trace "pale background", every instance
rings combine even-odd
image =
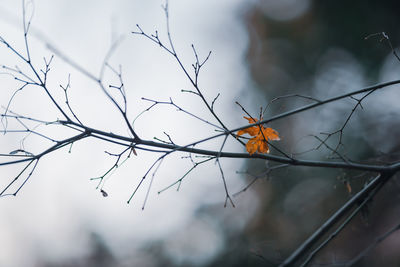
[[[200,167],[185,180],[179,193],[173,188],[160,195],[156,192],[176,180],[191,167],[190,160],[180,159],[184,154],[173,156],[164,162],[156,176],[145,210],[141,210],[148,183],[143,186],[130,205],[125,203],[155,156],[141,152],[113,174],[104,187],[110,197],[104,198],[96,188],[96,183],[88,178],[102,175],[113,163],[113,159],[104,154],[104,150],[116,153],[121,149],[93,140],[87,140],[73,146],[71,155],[67,148],[43,158],[34,174],[18,196],[3,198],[0,202],[0,266],[38,266],[42,263],[58,264],[89,255],[94,233],[120,263],[152,266],[153,259],[140,250],[153,241],[162,241],[171,260],[177,264],[184,262],[202,264],[211,260],[225,246],[223,233],[213,218],[195,216],[198,209],[204,205],[216,205],[220,210],[221,218],[227,217],[226,226],[240,231],[257,207],[257,198],[249,193],[235,200],[237,208],[223,208],[224,192],[218,168],[213,162],[204,167]],[[157,28],[165,41],[165,17],[161,8],[162,1],[49,1],[39,0],[34,2],[34,13],[30,38],[33,63],[41,67],[43,55],[48,57],[53,53],[45,48],[47,41],[92,73],[97,74],[111,43],[122,36],[123,40],[110,61],[116,67],[121,63],[129,102],[129,113],[131,120],[149,104],[139,99],[145,97],[164,101],[171,97],[179,104],[198,115],[211,119],[196,96],[181,93],[180,89],[192,89],[172,57],[144,38],[130,34],[137,23],[151,34]],[[233,104],[239,98],[243,105],[251,103],[251,97],[244,93],[249,87],[246,68],[243,63],[247,39],[240,18],[246,1],[170,1],[170,14],[172,35],[182,59],[189,68],[194,59],[190,45],[194,43],[201,57],[211,49],[213,53],[201,76],[200,84],[209,100],[221,93],[216,110],[230,127],[243,124],[241,111]],[[82,121],[91,126],[123,134],[128,134],[113,107],[96,85],[55,57],[48,87],[62,100],[62,92],[58,84],[65,84],[71,72],[71,104]],[[172,107],[162,106],[143,116],[134,127],[142,137],[150,139],[156,136],[162,138],[165,130],[180,145],[215,133],[211,127],[175,112]],[[23,50],[21,1],[0,0],[0,34],[18,49]],[[30,88],[17,96],[11,106],[13,111],[50,120],[60,118],[41,92],[35,88]],[[222,161],[229,187],[234,193],[245,184],[235,172],[240,169],[243,161]],[[3,74],[0,94],[1,104],[5,106],[16,85]],[[5,185],[18,172],[20,165],[1,168],[1,185]],[[11,151],[19,146],[20,136],[2,136],[1,145]],[[0,51],[1,64],[22,65],[3,46]],[[42,139],[28,138],[25,143],[26,150],[39,151],[44,148]],[[66,133],[51,129],[43,132],[60,136]],[[204,147],[214,148],[221,140]],[[28,5],[27,13],[31,14],[33,5]]]
[[[198,168],[185,179],[179,192],[173,188],[157,196],[157,191],[180,178],[192,166],[185,154],[176,154],[164,161],[154,181],[145,210],[141,210],[150,181],[145,182],[129,206],[126,202],[144,173],[157,156],[141,152],[118,169],[107,181],[103,189],[110,195],[104,199],[91,178],[103,174],[114,162],[103,150],[118,153],[120,149],[95,140],[86,140],[73,145],[71,155],[66,148],[42,159],[33,176],[18,196],[0,199],[0,266],[76,266],[75,262],[92,257],[111,257],[122,266],[156,266],[160,262],[170,262],[171,266],[184,265],[206,266],[220,259],[229,266],[229,258],[219,255],[233,247],[228,235],[246,236],[244,247],[230,251],[236,258],[238,250],[250,257],[249,249],[260,247],[261,254],[278,262],[303,240],[331,214],[330,206],[349,197],[345,187],[336,177],[343,174],[318,173],[313,170],[295,169],[265,183],[260,182],[250,191],[234,199],[237,208],[223,208],[224,191],[218,167],[212,162]],[[384,44],[375,39],[361,45],[356,49],[369,52],[378,47],[384,56],[374,62],[376,76],[370,77],[367,66],[349,50],[332,41],[316,56],[299,49],[303,41],[312,39],[318,43],[325,36],[309,34],[310,28],[296,28],[300,25],[319,25],[317,1],[306,0],[220,1],[198,1],[170,0],[170,12],[172,36],[181,59],[189,69],[194,59],[190,44],[194,44],[202,58],[212,49],[212,55],[200,76],[200,86],[209,101],[220,93],[215,110],[228,127],[243,126],[242,111],[234,104],[237,100],[254,115],[274,97],[290,93],[305,93],[323,99],[378,82],[385,82],[398,77],[400,65]],[[166,41],[165,20],[160,1],[49,1],[35,0],[31,34],[31,51],[36,67],[42,66],[44,56],[48,57],[53,53],[45,48],[47,41],[92,73],[97,74],[105,56],[113,41],[124,38],[109,62],[116,68],[121,63],[129,104],[129,116],[131,120],[149,105],[141,97],[165,101],[172,97],[177,104],[208,120],[213,119],[194,95],[181,93],[181,89],[192,89],[172,57],[144,38],[130,34],[138,23],[148,34],[158,30],[162,39]],[[400,112],[398,101],[398,85],[373,94],[363,103],[365,109],[357,111],[346,130],[346,137],[355,138],[348,143],[359,147],[352,150],[357,158],[364,159],[363,146],[384,153],[392,151],[397,142],[395,120]],[[55,57],[48,85],[61,102],[63,97],[59,84],[65,85],[69,72],[71,76],[70,101],[80,119],[90,126],[126,135],[127,131],[114,108],[95,84]],[[347,99],[278,123],[282,141],[278,144],[290,152],[310,149],[315,143],[304,137],[340,127],[354,103]],[[143,139],[164,138],[163,131],[169,133],[177,144],[184,144],[214,134],[214,128],[175,111],[172,107],[160,106],[145,114],[136,122],[135,129]],[[61,117],[40,90],[29,88],[16,96],[11,106],[12,111],[49,120]],[[21,1],[0,0],[0,35],[23,52]],[[222,160],[230,192],[234,193],[245,186],[245,179],[235,172],[249,168],[242,160]],[[0,104],[5,106],[17,85],[6,75],[0,75]],[[20,147],[21,135],[8,134],[0,137],[0,147],[5,154]],[[0,188],[4,187],[20,170],[20,166],[0,167]],[[48,143],[30,136],[24,144],[28,151],[41,152]],[[350,236],[334,251],[338,256],[351,252],[346,248],[356,246],[351,242],[369,243]],[[0,64],[23,65],[2,46],[0,50]],[[291,68],[298,58],[303,58],[316,72],[296,77],[304,67]],[[280,112],[306,103],[303,99],[288,99],[288,104],[276,104],[274,112]],[[358,40],[367,34],[384,29],[359,24],[362,34],[349,36],[347,40]],[[294,40],[274,30],[283,26],[302,37]],[[56,137],[63,137],[70,133],[40,126],[43,132]],[[232,139],[225,148],[230,151],[245,151]],[[204,144],[203,148],[216,149],[222,143],[220,139]],[[316,151],[315,158],[327,160],[328,151]],[[251,161],[249,165],[262,170],[266,163]],[[372,233],[374,228],[366,228],[365,232]],[[346,33],[347,27],[338,29]]]

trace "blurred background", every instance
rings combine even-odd
[[[104,198],[90,178],[102,175],[115,161],[103,151],[120,152],[118,147],[94,139],[75,144],[69,154],[67,148],[41,160],[35,173],[18,196],[0,199],[0,266],[277,266],[374,174],[337,170],[285,167],[271,170],[276,164],[259,160],[250,161],[226,159],[221,160],[230,193],[240,192],[233,199],[236,207],[224,207],[225,194],[218,167],[212,162],[197,167],[184,181],[179,191],[174,188],[156,193],[181,177],[192,166],[187,154],[174,155],[164,161],[156,175],[144,211],[142,207],[149,184],[144,185],[128,206],[126,201],[145,172],[157,157],[140,151],[108,178],[103,188],[110,195]],[[400,43],[398,1],[369,1],[253,0],[193,1],[169,0],[172,36],[181,59],[189,69],[194,60],[191,43],[202,58],[212,49],[212,56],[200,75],[200,87],[210,101],[220,93],[215,110],[230,129],[244,125],[243,113],[234,101],[239,101],[254,117],[258,117],[260,107],[267,107],[264,118],[310,103],[310,99],[291,97],[274,100],[278,96],[299,94],[324,99],[380,82],[399,79],[400,65],[386,40],[381,40],[382,35],[364,37],[385,31],[395,49]],[[116,67],[121,66],[127,93],[131,120],[150,105],[142,97],[163,101],[173,98],[174,102],[207,120],[213,120],[195,95],[180,92],[192,88],[172,57],[144,38],[130,34],[138,23],[148,34],[158,30],[162,39],[166,41],[165,20],[160,1],[92,1],[38,0],[27,6],[27,15],[33,14],[30,40],[33,63],[42,68],[43,58],[53,55],[45,45],[50,44],[94,74],[99,73],[104,57],[114,41],[121,40],[109,63]],[[344,129],[339,153],[359,162],[380,164],[399,160],[399,87],[393,86],[374,93],[363,101],[363,109],[357,109]],[[378,237],[399,222],[398,184],[396,176],[354,221],[316,257],[311,266],[343,266]],[[330,150],[325,147],[315,150],[319,143],[315,136],[323,138],[341,128],[356,102],[349,98],[275,122],[270,126],[280,132],[281,141],[273,144],[300,159],[335,160]],[[61,102],[63,95],[60,84],[65,85],[71,74],[70,101],[81,120],[94,127],[126,135],[127,131],[111,104],[96,85],[55,56],[49,81],[53,93]],[[135,128],[143,139],[164,138],[164,130],[180,145],[215,134],[213,127],[188,117],[169,106],[159,106],[146,113],[136,121]],[[22,5],[20,1],[0,0],[0,35],[23,52]],[[60,117],[41,91],[31,88],[17,95],[10,108],[15,112],[53,121]],[[373,250],[355,266],[398,266],[400,262],[398,251],[400,236],[395,233]],[[8,75],[0,75],[0,102],[4,107],[18,85]],[[19,147],[23,136],[10,134],[0,137],[1,152],[9,152]],[[40,151],[48,145],[42,138],[29,137],[23,142],[28,151]],[[19,170],[20,165],[1,168],[0,186],[4,187]],[[24,66],[2,45],[0,52],[1,65]],[[44,133],[58,137],[68,135],[65,131],[39,126]],[[245,151],[231,139],[225,147],[227,151]],[[219,148],[223,140],[216,140],[202,146],[211,149]],[[340,139],[336,133],[326,143],[334,148]],[[248,190],[241,192],[251,181],[256,181]]]

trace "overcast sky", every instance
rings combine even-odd
[[[167,252],[175,262],[188,261],[201,264],[211,259],[225,245],[221,230],[213,220],[199,219],[193,216],[201,205],[224,205],[224,190],[217,166],[213,163],[200,167],[183,183],[180,192],[172,189],[158,196],[157,191],[178,179],[191,167],[190,160],[180,159],[183,154],[174,156],[164,162],[156,176],[145,210],[141,209],[149,183],[145,184],[129,206],[125,203],[144,173],[156,157],[142,152],[122,166],[108,179],[104,188],[110,196],[104,198],[96,188],[96,183],[88,179],[101,175],[113,164],[113,159],[105,154],[105,150],[116,153],[121,149],[96,141],[84,141],[73,146],[71,154],[65,149],[42,159],[34,174],[18,196],[0,199],[0,240],[2,247],[0,251],[0,266],[32,266],[38,261],[60,262],[64,260],[82,257],[90,253],[90,233],[95,232],[102,238],[115,256],[122,261],[145,261],[149,267],[152,261],[134,250],[149,242],[160,239],[169,243]],[[161,8],[162,1],[94,1],[38,0],[27,7],[27,15],[33,13],[30,47],[34,63],[41,67],[43,57],[54,54],[45,47],[47,42],[95,75],[99,72],[104,57],[113,42],[121,37],[121,42],[110,61],[116,68],[121,63],[129,104],[129,113],[131,120],[149,105],[141,97],[165,101],[172,97],[178,104],[207,119],[211,118],[195,96],[181,93],[181,89],[192,89],[172,57],[147,40],[130,34],[137,24],[150,33],[157,29],[165,40],[165,17]],[[173,0],[169,2],[172,35],[182,60],[189,68],[194,59],[191,48],[193,42],[202,58],[212,49],[212,55],[201,76],[200,85],[209,100],[221,93],[215,109],[230,127],[243,125],[241,112],[234,103],[238,98],[244,104],[251,104],[251,97],[245,93],[249,88],[244,58],[247,36],[240,16],[250,2],[244,0],[206,1],[193,1]],[[94,83],[67,65],[56,56],[48,83],[56,96],[62,97],[59,85],[65,83],[71,73],[70,103],[84,122],[91,126],[123,134],[128,134],[113,107]],[[151,139],[155,136],[162,138],[165,130],[180,145],[213,134],[213,128],[176,112],[172,107],[165,106],[152,110],[136,122],[135,128],[142,138]],[[21,1],[0,0],[0,34],[18,49],[23,49],[22,15]],[[60,118],[40,91],[31,89],[18,95],[10,108],[22,114],[53,120]],[[249,193],[237,200],[237,209],[222,209],[221,216],[234,214],[235,218],[231,223],[235,229],[241,229],[256,207],[256,198]],[[240,170],[243,161],[223,161],[222,164],[226,173],[229,187],[232,192],[239,190],[244,183],[234,171]],[[9,77],[1,75],[0,104],[5,105],[16,87]],[[0,144],[6,151],[18,148],[21,137],[9,134],[1,138]],[[21,166],[2,167],[0,185],[5,185],[19,171]],[[1,64],[22,64],[2,46],[0,52]],[[44,148],[42,139],[28,138],[24,143],[27,150],[38,151]],[[65,134],[54,129],[47,131],[41,126],[45,133],[57,135]],[[189,240],[197,240],[191,248],[184,249]],[[222,140],[207,145],[215,148]],[[237,148],[228,144],[227,148]]]

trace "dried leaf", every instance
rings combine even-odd
[[[352,192],[352,188],[349,182],[347,181],[345,181],[345,183],[348,193],[351,194]]]
[[[100,192],[102,193],[103,197],[107,197],[108,195],[108,193],[102,189],[101,190]]]
[[[262,153],[269,153],[268,140],[280,140],[278,132],[271,128],[266,128],[262,125],[258,126],[254,126],[238,131],[237,135],[239,136],[244,134],[248,134],[255,137],[249,139],[246,145],[246,149],[250,155],[251,155],[257,152]],[[243,117],[251,124],[255,123],[259,120],[247,117]]]

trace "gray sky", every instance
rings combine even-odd
[[[173,188],[158,196],[157,191],[177,180],[191,167],[190,161],[181,159],[181,155],[173,156],[164,162],[156,176],[145,211],[141,207],[149,184],[145,183],[129,206],[126,201],[144,173],[156,157],[142,152],[117,170],[107,181],[104,188],[110,196],[104,199],[89,178],[101,175],[114,161],[103,150],[117,153],[121,149],[96,141],[84,141],[73,146],[71,155],[65,148],[41,160],[33,176],[17,197],[0,199],[1,218],[0,223],[0,266],[32,266],[39,260],[58,262],[87,255],[90,251],[90,232],[96,232],[101,236],[116,257],[122,261],[135,259],[150,265],[152,260],[141,254],[132,255],[132,251],[148,242],[161,239],[169,244],[167,252],[175,262],[188,261],[200,264],[209,260],[224,246],[224,238],[218,225],[210,219],[197,220],[194,215],[200,205],[223,205],[224,191],[217,166],[213,163],[199,168],[189,176],[178,193]],[[151,33],[157,28],[165,40],[165,18],[161,7],[162,1],[96,1],[36,0],[34,4],[34,14],[32,22],[31,51],[34,62],[40,66],[43,56],[48,57],[53,53],[46,49],[45,42],[49,42],[66,55],[94,74],[98,73],[104,57],[113,41],[122,36],[123,40],[110,61],[116,67],[121,64],[129,102],[129,113],[131,119],[148,106],[140,97],[166,101],[171,96],[176,103],[205,118],[211,119],[195,95],[180,93],[181,89],[192,89],[171,56],[141,37],[130,34],[137,22],[145,30]],[[241,112],[233,103],[240,97],[243,104],[251,103],[251,96],[243,97],[248,79],[246,67],[243,63],[247,37],[240,16],[246,0],[196,1],[171,0],[170,11],[172,36],[183,61],[188,67],[194,60],[190,44],[194,43],[201,57],[211,50],[213,54],[201,75],[200,85],[208,99],[213,99],[217,94],[221,94],[216,110],[230,127],[242,125]],[[82,120],[91,126],[123,134],[128,134],[113,107],[96,85],[56,57],[48,83],[57,97],[63,97],[59,85],[65,83],[71,73],[71,104]],[[213,128],[175,112],[172,107],[161,107],[146,114],[135,124],[135,128],[143,138],[163,137],[164,130],[177,142],[183,144],[213,134]],[[23,49],[21,1],[0,0],[0,34],[18,49]],[[58,118],[41,92],[30,89],[18,95],[10,107],[13,111],[51,120]],[[223,209],[221,216],[234,216],[230,227],[241,229],[256,207],[257,200],[249,193],[237,200],[237,209]],[[228,180],[229,189],[235,193],[244,183],[236,173],[243,161],[222,161]],[[1,75],[0,104],[5,105],[16,87],[9,77]],[[21,136],[9,135],[1,136],[1,146],[11,151],[20,145]],[[0,185],[5,185],[19,170],[20,165],[2,168]],[[24,143],[27,150],[38,151],[44,148],[42,140],[30,137]],[[2,46],[0,52],[1,64],[21,64]],[[67,133],[41,127],[47,133],[61,136]],[[216,147],[223,140],[217,140],[204,147]],[[187,247],[188,240],[199,240],[191,247]],[[228,143],[227,148],[237,148]],[[31,4],[26,11],[32,12]]]

